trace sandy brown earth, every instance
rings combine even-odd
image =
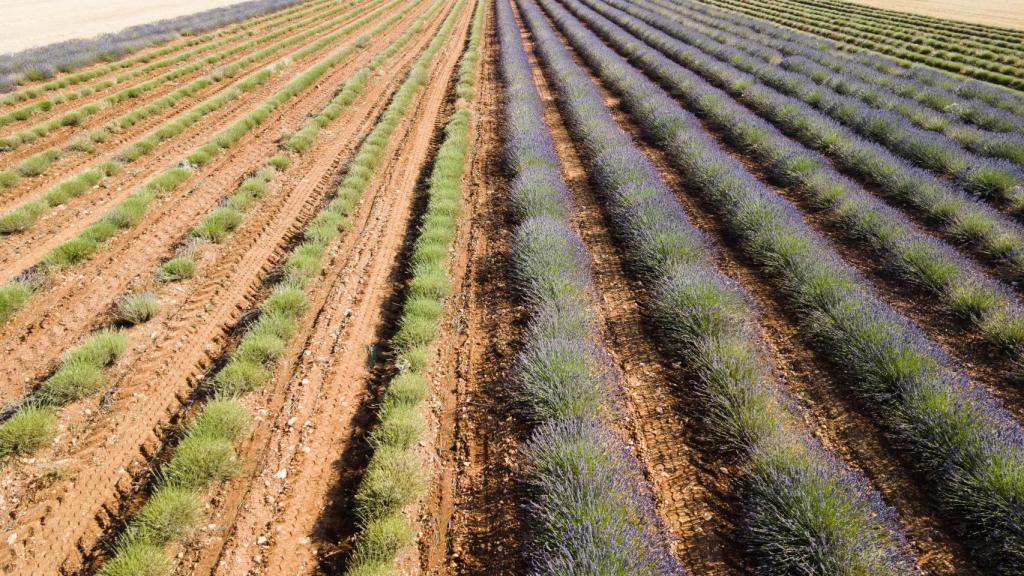
[[[0,53],[12,52],[71,39],[84,38],[117,31],[132,26],[189,14],[223,6],[238,4],[241,0],[5,0],[0,7],[4,15],[4,33],[0,38]]]
[[[296,104],[280,108],[275,116],[209,165],[198,171],[191,180],[172,194],[155,202],[139,225],[118,235],[92,260],[52,279],[28,305],[6,323],[0,333],[1,346],[20,361],[3,364],[0,370],[4,375],[0,396],[7,400],[17,397],[55,362],[56,355],[87,329],[100,323],[98,314],[129,287],[151,282],[156,265],[169,257],[182,242],[189,227],[232,191],[241,179],[260,167],[261,162],[275,150],[280,136],[298,126],[307,113],[321,108],[352,72],[372,57],[373,53],[366,49],[324,76],[319,85],[301,96],[310,105]],[[80,230],[96,219],[117,200],[131,193],[135,184],[143,182],[196,145],[217,133],[225,125],[201,123],[181,136],[188,140],[145,163],[146,171],[138,173],[126,184],[115,189],[98,189],[55,211],[50,222],[55,225],[63,218],[79,217],[74,223],[64,222],[67,229]],[[246,95],[220,117],[226,122],[245,114],[248,107],[280,88],[305,66],[296,66],[295,70],[276,79],[265,88]],[[382,46],[398,35],[415,16],[411,15],[378,39]],[[27,254],[18,257],[24,268],[30,266],[32,258]],[[65,301],[72,311],[50,305],[54,300]],[[134,256],[122,266],[113,266],[129,253]],[[90,282],[91,291],[77,289],[82,281]],[[226,246],[220,246],[224,253],[242,255]],[[184,290],[180,284],[171,289]]]
[[[207,49],[186,61],[151,70],[136,77],[82,97],[56,104],[45,116],[37,113],[25,119],[0,128],[0,135],[6,136],[34,128],[54,115],[59,115],[90,103],[99,102],[105,97],[125,89],[136,87],[181,67],[190,65],[195,60],[226,52],[248,42],[256,41],[256,45],[234,53],[225,59],[151,88],[140,96],[109,105],[84,119],[79,125],[57,127],[44,136],[9,151],[0,151],[0,161],[13,164],[50,147],[65,148],[71,141],[107,124],[138,108],[142,99],[153,101],[274,43],[297,35],[336,19],[337,23],[328,30],[337,30],[358,17],[342,18],[351,10],[342,4],[337,12],[328,16],[324,6],[313,6],[292,17],[274,21],[256,33],[245,31],[229,37],[225,44],[219,44],[221,38],[216,38],[188,50]],[[22,178],[16,185],[5,190],[0,201],[0,210],[5,210],[88,166],[92,166],[109,159],[131,142],[198,103],[234,85],[236,81],[299,50],[313,39],[283,49],[238,71],[232,78],[226,78],[179,100],[159,113],[150,115],[128,128],[112,127],[110,137],[103,142],[93,143],[94,150],[89,152],[67,150],[42,176]],[[281,36],[282,31],[300,21],[303,24]],[[353,8],[367,4],[358,0],[351,2]],[[77,86],[67,91],[72,92],[82,87]]]
[[[946,19],[1024,30],[1024,0],[986,0],[982,1],[972,0],[846,0],[852,3]]]

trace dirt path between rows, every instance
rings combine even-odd
[[[315,301],[317,313],[307,337],[293,352],[301,357],[279,374],[279,387],[255,403],[265,412],[258,432],[246,446],[245,457],[253,465],[218,495],[218,516],[211,521],[229,527],[217,542],[203,542],[197,558],[197,571],[224,574],[291,574],[315,572],[331,542],[321,527],[322,514],[340,507],[334,487],[350,473],[344,456],[362,439],[366,424],[365,401],[374,394],[368,387],[372,379],[372,361],[392,312],[388,306],[399,288],[395,279],[402,274],[397,256],[409,245],[416,184],[432,151],[451,77],[458,61],[470,21],[471,5],[464,6],[455,30],[432,64],[432,81],[389,142],[389,160],[379,168],[371,187],[374,195],[362,202],[360,229],[351,229],[325,274],[331,282],[319,290]]]
[[[423,501],[419,543],[419,572],[430,575],[464,573],[521,574],[523,562],[519,551],[521,497],[517,487],[518,448],[527,431],[510,413],[506,370],[514,355],[514,342],[521,328],[522,313],[512,300],[506,269],[510,224],[507,218],[505,180],[502,170],[501,113],[504,97],[498,66],[499,50],[493,4],[489,2],[482,43],[473,140],[470,148],[475,153],[463,184],[463,224],[454,246],[451,268],[454,290],[447,306],[449,311],[439,343],[431,380],[433,389],[433,417],[436,433],[432,454],[436,472],[432,488]]]
[[[967,552],[947,521],[931,502],[920,478],[916,477],[899,458],[900,451],[889,443],[877,422],[870,417],[834,375],[842,372],[815,352],[778,292],[743,255],[709,207],[686,192],[687,188],[680,175],[664,152],[651,145],[621,106],[618,99],[603,87],[599,79],[591,73],[591,77],[602,89],[616,119],[657,167],[662,178],[676,193],[691,221],[712,239],[718,248],[716,266],[737,281],[752,297],[758,311],[763,340],[777,367],[777,374],[784,387],[797,401],[804,423],[825,446],[854,469],[863,474],[889,505],[894,507],[922,571],[934,575],[972,575],[981,573],[967,558]]]
[[[137,468],[137,451],[158,441],[159,425],[178,409],[181,394],[201,378],[205,367],[218,354],[216,343],[223,333],[250,304],[246,295],[256,288],[274,258],[279,258],[287,236],[297,231],[300,221],[312,216],[334,184],[333,176],[323,170],[337,170],[340,160],[334,160],[345,150],[352,151],[362,135],[352,134],[345,138],[329,139],[324,154],[308,156],[318,160],[318,172],[304,173],[295,186],[286,188],[284,209],[267,212],[263,222],[254,222],[231,238],[239,240],[239,251],[232,251],[231,263],[226,263],[184,303],[177,317],[170,320],[166,331],[155,330],[154,342],[148,345],[148,355],[132,366],[127,381],[123,382],[110,410],[100,413],[78,445],[69,447],[76,460],[61,465],[66,474],[33,495],[32,502],[5,532],[6,536],[21,531],[15,545],[5,552],[19,557],[3,559],[3,564],[30,559],[28,549],[44,543],[48,549],[49,562],[61,562],[54,550],[60,549],[59,540],[71,543],[90,526],[90,516],[107,497],[116,501],[117,493],[131,491],[133,465]],[[80,478],[86,478],[88,499],[78,499],[73,505],[62,497],[68,490],[81,490]],[[387,92],[379,85],[377,97],[356,108],[366,115],[368,109],[383,107]],[[73,530],[56,528],[62,515],[74,517]],[[358,121],[359,116],[344,116],[340,120]],[[370,123],[363,123],[361,128],[368,131]],[[411,54],[416,45],[407,48]]]
[[[439,418],[443,423],[436,441],[439,473],[425,503],[431,517],[424,521],[420,549],[421,572],[431,575],[475,574],[511,575],[524,573],[525,563],[520,545],[523,526],[520,512],[525,501],[521,483],[519,446],[526,440],[528,430],[514,412],[509,374],[525,319],[522,307],[513,300],[508,268],[508,254],[512,225],[507,208],[507,181],[502,171],[501,114],[504,98],[498,66],[499,48],[492,4],[483,42],[483,74],[478,85],[480,120],[476,156],[470,170],[466,200],[473,203],[473,230],[458,250],[465,255],[465,269],[450,307],[458,312],[459,329],[439,350],[436,370],[442,380],[435,385]]]
[[[267,33],[284,22],[303,18],[325,7],[327,0],[297,4],[287,9],[271,13],[248,20],[226,25],[209,33],[191,37],[192,45],[180,45],[174,50],[145,62],[138,62],[126,67],[119,67],[83,82],[54,90],[43,92],[38,96],[11,103],[0,103],[0,114],[11,108],[21,108],[45,99],[63,97],[89,89],[100,83],[112,80],[123,74],[128,74],[169,59],[179,58],[189,53],[189,61],[204,58],[223,49],[239,40]],[[123,89],[129,84],[133,85],[170,71],[182,63],[174,62],[128,80],[115,82],[110,86],[55,104],[47,111],[35,110],[26,120],[17,120],[3,127],[3,133],[14,132],[38,121],[42,118],[70,110],[89,102],[98,100]],[[123,60],[130,60],[146,51],[154,51],[151,47],[128,56]],[[229,43],[210,50],[213,45],[224,41]],[[87,68],[76,69],[75,73],[84,72]],[[293,8],[297,11],[284,14]],[[160,49],[169,43],[155,47]],[[202,36],[206,39],[196,42]],[[244,28],[236,27],[245,24]]]
[[[184,186],[177,194],[156,201],[139,224],[115,237],[91,260],[56,278],[52,287],[46,287],[3,327],[0,349],[19,360],[0,366],[0,396],[4,401],[19,397],[56,362],[56,356],[102,320],[97,314],[131,286],[152,282],[155,267],[172,253],[189,228],[222,198],[230,194],[242,178],[255,169],[276,149],[278,136],[296,128],[308,113],[322,108],[351,73],[400,33],[418,16],[415,11],[387,33],[381,35],[370,48],[339,68],[321,83],[319,88],[300,96],[220,158],[202,171],[197,182]],[[375,80],[362,98],[368,98],[374,85],[381,86]],[[82,282],[87,282],[90,290],[81,290]],[[344,117],[353,118],[349,110]],[[222,252],[228,254],[233,252],[225,248]]]

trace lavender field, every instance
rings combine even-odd
[[[12,5],[11,49],[0,59],[0,573],[120,576],[220,575],[851,576],[1024,576],[1024,30],[833,0],[255,0],[228,4],[75,5],[77,13],[48,3]],[[56,43],[33,33],[64,34],[63,17],[82,24]]]

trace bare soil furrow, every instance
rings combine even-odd
[[[482,54],[479,64],[476,107],[471,124],[469,149],[473,155],[462,185],[462,224],[454,241],[449,263],[452,286],[457,287],[449,297],[440,330],[434,364],[430,371],[432,398],[429,420],[434,439],[423,448],[436,473],[429,493],[424,497],[418,519],[418,565],[420,574],[434,574],[453,568],[450,545],[454,532],[454,520],[458,510],[460,453],[456,441],[467,399],[465,395],[466,345],[486,337],[469,329],[492,309],[482,308],[478,285],[482,274],[487,274],[479,265],[487,263],[487,248],[492,237],[504,224],[503,211],[497,209],[505,200],[502,187],[500,123],[503,94],[498,68],[498,46],[492,7],[488,5],[489,15],[485,21]],[[511,533],[504,530],[500,536],[508,537]],[[516,515],[498,514],[503,518]]]
[[[389,144],[389,160],[380,167],[371,186],[374,196],[362,201],[356,226],[349,231],[324,274],[332,282],[318,289],[313,301],[317,313],[310,332],[298,350],[305,350],[285,372],[279,371],[278,387],[256,402],[265,417],[244,451],[253,468],[218,495],[221,523],[232,527],[218,543],[204,542],[198,560],[202,566],[214,565],[217,574],[291,574],[315,572],[326,544],[317,526],[323,509],[331,505],[332,488],[346,472],[338,460],[362,435],[358,415],[366,398],[373,357],[385,323],[385,305],[399,289],[397,256],[407,242],[416,183],[430,152],[451,75],[458,60],[472,11],[464,6],[456,34],[446,43],[432,69],[429,90],[419,96],[414,115],[407,116]]]
[[[321,1],[297,5],[298,10],[285,15],[280,13],[269,14],[270,18],[257,25],[234,31],[229,31],[233,26],[229,25],[206,40],[160,57],[157,61],[184,56],[186,52],[190,55],[188,60],[177,62],[140,74],[129,80],[114,83],[107,87],[77,98],[71,98],[55,104],[45,112],[36,112],[24,120],[13,122],[3,127],[0,134],[7,134],[17,132],[46,117],[57,116],[86,104],[98,101],[127,87],[138,85],[183,65],[206,58],[218,52],[289,25],[294,21],[306,18],[331,6]],[[127,68],[119,68],[107,75],[99,76],[81,85],[77,85],[65,91],[48,92],[45,97],[50,98],[77,92],[87,87],[105,81],[110,77],[133,72],[156,62],[146,62]],[[147,93],[146,99],[156,99],[152,94],[171,92],[177,86],[210,71],[209,69],[181,76],[166,86],[161,86]],[[11,107],[20,107],[28,105],[40,98],[19,102]],[[212,68],[221,67],[232,60],[215,63]],[[0,157],[7,161],[9,152],[2,152]],[[88,119],[90,123],[97,124],[93,116]],[[0,110],[8,107],[0,103]],[[137,102],[141,100],[130,99]]]
[[[109,179],[89,192],[45,213],[28,231],[0,238],[0,282],[9,280],[35,264],[54,247],[73,237],[134,191],[136,187],[163,170],[178,165],[186,155],[218,134],[221,130],[246,114],[264,100],[276,92],[312,65],[351,42],[377,24],[371,21],[352,31],[340,44],[329,46],[300,61],[290,62],[287,70],[274,75],[266,83],[244,94],[208,115],[188,129],[164,142],[152,153],[139,162],[126,166],[121,175]],[[336,85],[338,76],[352,71],[351,60],[366,57],[367,48],[356,53],[350,60],[325,74],[317,84],[287,106],[290,111],[299,105],[302,99],[312,93],[322,93],[320,87]],[[287,114],[277,110],[273,116],[245,137],[276,131],[279,138],[288,128],[278,119]],[[210,173],[212,164],[225,162],[219,158],[196,172],[199,177]],[[223,156],[246,148],[244,138]],[[312,38],[302,46],[316,42],[317,38]],[[180,190],[187,190],[189,186],[182,186]]]
[[[515,415],[509,372],[525,319],[523,308],[513,299],[508,263],[512,224],[507,207],[507,182],[501,168],[500,109],[503,101],[498,68],[499,47],[492,20],[483,46],[485,71],[480,89],[481,130],[488,148],[480,151],[469,174],[476,192],[474,222],[478,229],[467,241],[468,268],[464,274],[458,301],[452,303],[459,308],[462,327],[456,339],[441,349],[437,370],[445,370],[451,383],[439,401],[454,410],[452,427],[439,435],[437,442],[442,469],[430,498],[438,498],[436,529],[427,524],[421,543],[423,572],[429,574],[522,574],[525,564],[520,548],[524,494],[519,480],[520,448],[529,431]]]
[[[94,76],[88,80],[71,85],[67,87],[41,91],[38,95],[15,101],[6,99],[7,93],[0,100],[0,109],[14,108],[30,104],[42,98],[69,92],[75,92],[96,83],[153,63],[197,48],[207,42],[205,38],[208,34],[212,39],[221,38],[234,32],[235,26],[242,26],[246,34],[250,34],[261,29],[269,22],[275,20],[286,12],[295,9],[304,10],[315,5],[326,4],[324,0],[291,6],[287,8],[233,24],[226,24],[222,27],[203,34],[183,38],[142,48],[124,57],[119,66]],[[49,82],[61,79],[62,73],[49,79],[36,81],[27,81],[19,85],[10,95],[27,90],[34,89]],[[77,74],[86,72],[109,64],[101,61],[96,63],[76,69],[68,74]],[[155,54],[168,47],[173,48],[159,55]]]
[[[190,227],[223,197],[230,193],[240,181],[276,148],[276,141],[281,134],[297,127],[309,112],[318,109],[333,95],[333,91],[380,48],[392,39],[416,16],[412,13],[392,30],[380,36],[368,50],[364,51],[321,82],[320,87],[268,122],[204,170],[199,183],[184,193],[184,199],[168,198],[159,200],[137,226],[117,236],[95,258],[58,278],[5,325],[1,348],[9,354],[25,353],[41,366],[5,363],[0,368],[0,397],[7,401],[24,393],[27,376],[30,383],[46,371],[47,359],[53,363],[53,354],[62,350],[97,321],[96,311],[107,306],[133,283],[152,279],[156,266],[168,256]],[[82,291],[79,284],[88,277],[91,290]]]

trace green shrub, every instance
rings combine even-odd
[[[196,265],[194,258],[190,255],[181,255],[173,258],[164,263],[159,269],[158,276],[161,281],[170,282],[191,278],[195,275]]]
[[[31,295],[33,291],[32,287],[29,283],[21,281],[14,281],[0,287],[0,324],[6,322],[15,312],[21,308]]]
[[[102,366],[82,361],[65,362],[53,375],[44,382],[37,394],[41,401],[48,405],[59,406],[95,393],[106,387],[107,381]]]
[[[305,312],[308,306],[308,299],[305,293],[301,289],[286,285],[276,288],[262,306],[262,310],[269,314],[278,314],[293,318],[298,318]]]
[[[131,540],[161,546],[184,537],[191,528],[198,524],[204,515],[203,504],[198,495],[192,490],[175,486],[165,486],[156,490],[146,503],[136,514],[126,535]]]
[[[229,398],[218,398],[210,401],[205,405],[202,411],[190,425],[187,433],[189,437],[217,438],[230,441],[237,439],[250,425],[250,417],[245,407],[236,400]]]
[[[23,231],[31,227],[38,219],[41,214],[48,208],[47,202],[40,200],[25,203],[0,216],[0,234],[11,234]]]
[[[0,426],[0,458],[13,455],[30,453],[50,443],[56,434],[57,417],[53,409],[47,407],[27,406],[22,408],[9,419]]]
[[[220,243],[233,231],[241,224],[244,218],[243,214],[237,210],[227,207],[219,207],[214,210],[199,224],[194,227],[190,232],[192,236],[210,241],[216,243]]]
[[[20,180],[20,176],[16,171],[10,170],[0,171],[0,189],[5,189],[13,186]]]
[[[352,563],[358,566],[364,565],[371,566],[387,566],[390,570],[390,564],[402,548],[411,544],[413,540],[413,535],[411,527],[405,519],[399,515],[393,514],[368,522],[362,529],[359,540],[353,554]]]
[[[97,572],[98,576],[167,576],[173,571],[173,563],[162,547],[142,542],[133,542],[117,548],[114,557],[104,564],[101,569]]]
[[[237,467],[237,456],[229,441],[221,438],[202,436],[186,436],[178,446],[172,458],[163,469],[166,485],[186,489],[197,489],[207,486],[212,482],[224,480],[230,477]]]
[[[17,173],[26,177],[37,176],[41,174],[55,161],[61,156],[61,151],[54,147],[34,155],[21,162],[16,169]]]
[[[376,450],[369,464],[355,496],[356,508],[355,513],[360,520],[365,523],[399,511],[405,506],[413,502],[425,487],[425,476],[420,462],[403,450],[383,446]]]
[[[267,364],[274,361],[284,353],[286,346],[286,342],[276,335],[267,333],[255,333],[251,330],[243,339],[232,356],[242,361],[260,364]]]
[[[291,160],[286,156],[282,154],[274,156],[268,160],[268,164],[273,167],[277,170],[281,172],[285,171],[291,165]],[[2,186],[1,182],[0,186]]]
[[[73,238],[60,245],[43,258],[43,265],[50,267],[61,267],[73,265],[84,261],[90,258],[98,249],[98,245],[96,241],[86,238]]]
[[[117,321],[128,325],[136,325],[147,321],[157,314],[159,310],[160,304],[158,297],[152,293],[143,293],[123,297],[117,304],[116,317]]]
[[[85,362],[99,366],[106,366],[115,361],[124,351],[127,347],[127,336],[122,331],[111,329],[104,329],[96,332],[91,335],[81,344],[66,353],[64,357],[64,362]]]
[[[268,382],[272,375],[262,364],[247,359],[233,358],[215,376],[213,384],[215,390],[219,393],[229,395],[236,395],[248,392],[260,388]]]

